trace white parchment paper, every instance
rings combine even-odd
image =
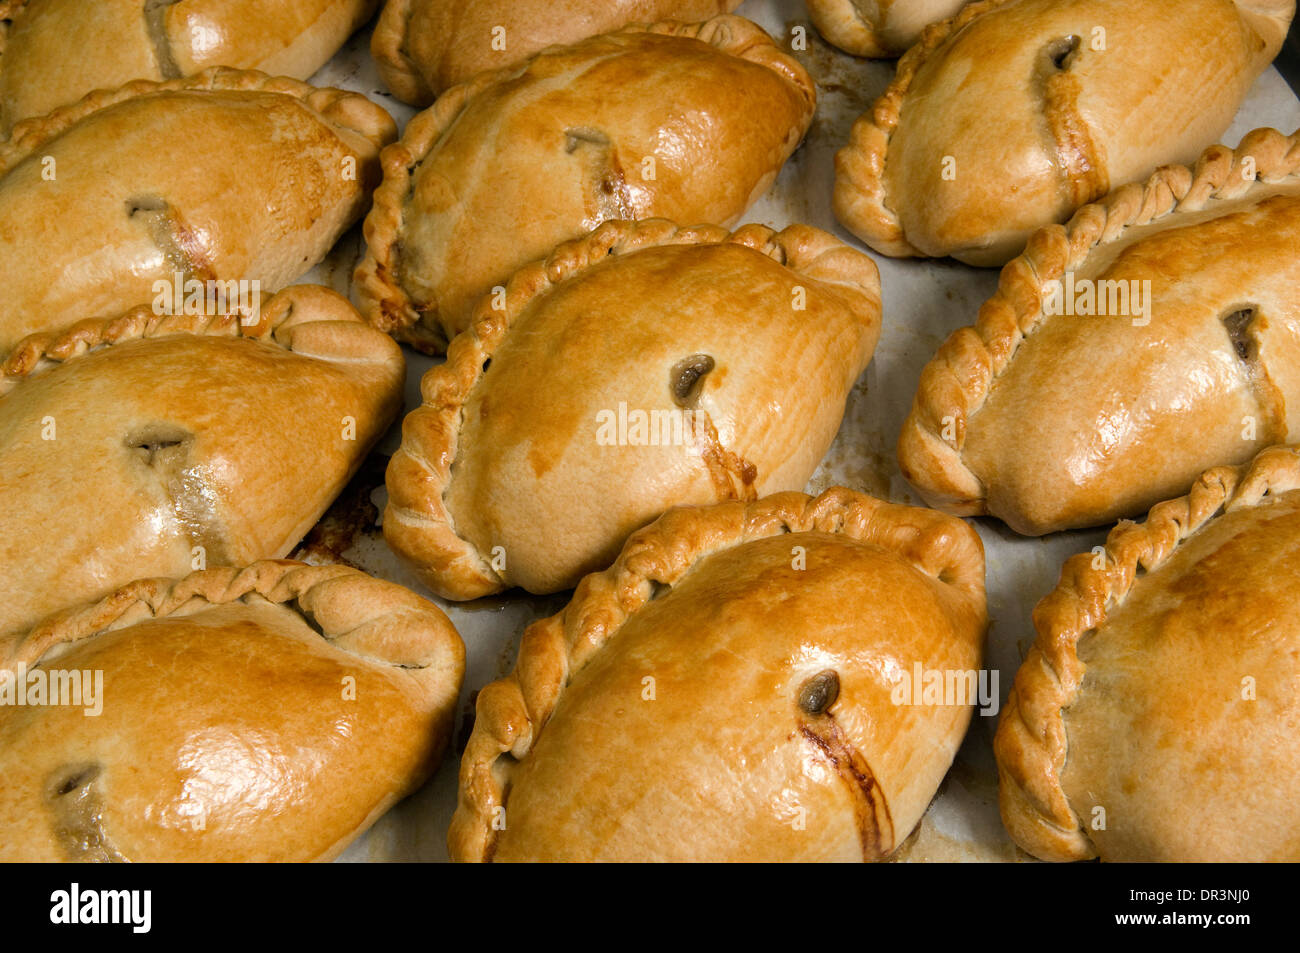
[[[897,261],[874,255],[883,278],[883,332],[872,363],[854,389],[837,440],[807,489],[814,493],[837,483],[897,502],[921,503],[899,473],[894,448],[923,366],[950,331],[972,322],[980,305],[996,287],[998,271],[974,269],[951,261]],[[893,62],[857,60],[824,44],[808,20],[802,0],[748,0],[737,10],[788,44],[793,27],[805,28],[808,50],[796,53],[819,83],[818,111],[806,141],[785,167],[772,191],[754,206],[744,220],[780,228],[797,221],[818,226],[859,247],[864,247],[836,223],[831,211],[834,152],[846,142],[850,125],[886,87],[893,73]],[[446,861],[445,835],[456,803],[456,772],[472,713],[472,693],[511,669],[519,636],[528,623],[563,608],[569,594],[535,598],[517,592],[467,605],[442,604],[466,641],[468,666],[453,749],[434,778],[423,789],[393,809],[343,855],[345,861]],[[1064,533],[1042,539],[1020,538],[994,520],[975,521],[986,546],[991,627],[986,665],[998,672],[1002,699],[1033,636],[1030,610],[1055,584],[1064,558],[1102,542],[1104,530]],[[985,861],[1026,859],[1011,843],[998,817],[991,739],[997,718],[976,716],[959,756],[920,826],[900,851],[897,859],[915,861]],[[1289,133],[1300,125],[1300,102],[1272,68],[1256,83],[1224,141],[1233,146],[1251,129],[1268,125]],[[386,93],[368,53],[370,31],[365,29],[312,82],[360,91],[388,108],[402,127],[415,112]],[[433,598],[387,548],[377,528],[358,533],[340,555],[350,563]],[[305,277],[345,292],[362,249],[359,227],[343,239],[325,264]],[[407,411],[419,403],[418,380],[433,361],[408,350]],[[396,427],[377,450],[390,455],[400,443]],[[382,512],[384,490],[380,486],[371,497]]]

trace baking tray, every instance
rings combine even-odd
[[[395,807],[345,852],[340,861],[446,861],[445,835],[455,806],[458,759],[473,722],[473,699],[480,688],[511,670],[519,637],[529,622],[560,610],[569,593],[537,598],[517,591],[467,604],[447,603],[431,595],[387,548],[377,524],[385,501],[383,469],[401,439],[395,426],[328,514],[294,555],[312,562],[341,561],[409,587],[441,605],[464,636],[468,667],[451,752],[425,788]],[[998,274],[948,261],[897,261],[875,255],[883,285],[883,329],[873,362],[854,388],[837,439],[807,488],[815,493],[836,483],[899,503],[922,504],[899,472],[894,447],[923,366],[950,331],[973,321],[981,303],[995,290]],[[771,191],[742,220],[780,228],[793,223],[813,224],[864,250],[864,246],[836,223],[831,210],[834,152],[847,141],[850,124],[871,106],[893,76],[893,62],[855,59],[825,44],[809,21],[802,0],[747,0],[736,12],[755,21],[788,45],[800,27],[807,49],[793,51],[817,81],[820,103],[806,140],[785,167]],[[1002,703],[1033,635],[1030,610],[1055,584],[1064,558],[1102,543],[1106,530],[1063,533],[1039,539],[1020,538],[993,519],[975,521],[986,548],[990,629],[985,667],[997,673]],[[977,714],[954,764],[918,828],[894,856],[899,861],[1010,861],[1030,859],[1012,844],[999,819],[991,741],[997,718]],[[1270,69],[1256,82],[1223,142],[1233,146],[1251,129],[1270,125],[1288,133],[1300,126],[1300,102],[1277,67]],[[402,128],[415,112],[386,93],[368,53],[370,28],[360,32],[312,81],[361,92],[388,108]],[[359,227],[348,233],[322,265],[305,277],[350,294],[350,276],[364,249]],[[419,405],[419,378],[435,361],[407,349],[406,411]],[[1293,35],[1279,67],[1300,78],[1300,48]]]

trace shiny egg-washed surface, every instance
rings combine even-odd
[[[882,335],[872,363],[850,395],[841,432],[806,490],[815,493],[838,483],[899,502],[922,503],[898,471],[894,448],[923,367],[949,333],[973,320],[979,308],[996,288],[998,274],[945,261],[896,261],[873,255],[880,268],[884,298]],[[793,54],[818,81],[819,106],[806,141],[789,160],[772,189],[741,220],[779,228],[796,221],[816,226],[864,248],[837,225],[831,210],[834,154],[846,142],[852,122],[870,107],[892,78],[893,62],[854,59],[825,43],[809,21],[803,0],[748,0],[734,11],[756,21],[788,47],[792,29],[803,26],[808,48]],[[990,745],[997,719],[977,716],[951,770],[918,827],[895,855],[899,861],[1023,860],[998,818],[996,769]],[[1055,586],[1064,559],[1104,541],[1104,530],[1071,532],[1035,540],[1024,540],[992,520],[974,523],[986,546],[991,626],[985,664],[999,670],[1003,698],[1034,635],[1030,617],[1034,605]],[[444,606],[467,642],[467,666],[456,743],[463,743],[470,695],[511,669],[519,636],[528,623],[563,609],[569,593],[536,598],[517,591],[469,604]],[[344,861],[446,860],[446,832],[456,805],[457,751],[422,790],[392,810],[341,856]],[[1257,81],[1223,142],[1234,146],[1245,133],[1262,125],[1287,130],[1300,126],[1300,102],[1272,68]],[[365,30],[315,78],[317,82],[361,90],[388,108],[402,125],[415,112],[386,93],[370,55]],[[429,594],[386,545],[378,528],[368,527],[343,549],[343,557],[372,572]],[[320,272],[323,280],[344,291],[357,251],[355,228]],[[420,404],[418,380],[435,361],[407,349],[407,412]],[[379,453],[392,454],[401,442],[396,429],[380,444]],[[382,509],[383,487],[373,492]]]
[[[807,488],[812,493],[838,483],[900,502],[921,502],[898,472],[893,448],[924,365],[950,331],[969,323],[996,286],[997,274],[948,263],[879,260],[884,295],[883,326],[874,361],[852,391],[839,435]],[[780,228],[800,221],[848,238],[831,213],[834,155],[847,139],[851,125],[887,86],[893,64],[854,59],[825,44],[809,21],[803,0],[747,0],[735,11],[758,22],[788,48],[792,37],[803,37],[807,48],[792,53],[818,81],[819,105],[806,141],[787,163],[771,191],[756,202],[742,220]],[[456,804],[457,745],[465,739],[465,714],[472,694],[510,670],[520,633],[528,623],[560,610],[569,594],[535,597],[516,592],[446,609],[467,645],[467,668],[452,749],[436,776],[412,797],[394,807],[342,855],[342,860],[446,860],[446,833]],[[895,855],[900,860],[1010,860],[1019,856],[998,819],[995,769],[989,743],[996,720],[975,716],[967,740],[916,831]],[[1039,540],[1022,540],[992,520],[975,522],[987,550],[989,610],[992,620],[986,663],[1000,671],[1003,696],[1033,635],[1029,620],[1033,605],[1054,586],[1064,558],[1102,541],[1102,531],[1068,533]],[[371,30],[365,29],[313,78],[316,83],[358,91],[386,107],[403,126],[415,112],[387,92],[369,52]],[[1300,126],[1300,104],[1274,70],[1267,70],[1251,90],[1237,119],[1222,140],[1232,146],[1249,129],[1267,125],[1289,130]],[[371,572],[429,594],[386,545],[377,527],[357,526],[350,540],[331,540],[333,553]],[[355,227],[306,280],[319,280],[345,293],[362,247]],[[407,349],[406,411],[419,405],[418,380],[434,361]],[[401,436],[394,427],[375,451],[380,459],[395,452]],[[384,495],[381,484],[368,493],[382,512]]]

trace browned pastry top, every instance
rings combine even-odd
[[[1162,163],[1188,163],[1225,132],[1252,84],[1279,51],[1295,9],[1294,0],[1181,0],[1174,15],[1166,0],[978,0],[928,30],[900,61],[895,79],[870,112],[860,118],[836,161],[835,213],[840,221],[877,251],[894,256],[952,256],[973,265],[1001,265],[1020,252],[1034,229],[1065,220],[1079,206],[1102,197],[1113,187],[1145,177]]]
[[[155,300],[158,280],[254,280],[271,293],[308,271],[363,212],[378,175],[378,150],[397,135],[392,118],[362,95],[249,72],[214,69],[194,77],[162,83],[136,81],[116,90],[100,90],[75,104],[17,125],[10,142],[0,143],[0,282],[7,292],[0,306],[0,352],[10,349],[22,336],[40,330],[56,330],[81,318],[110,316]]]
[[[815,107],[815,85],[806,71],[759,27],[739,17],[721,16],[700,24],[671,22],[633,27],[541,53],[519,68],[482,74],[448,91],[409,124],[401,141],[383,152],[384,178],[366,222],[367,254],[355,277],[363,312],[373,323],[426,350],[440,350],[451,336],[467,328],[476,302],[521,267],[610,219],[668,218],[684,225],[733,223],[768,187],[809,126]]]
[[[1077,555],[1065,564],[1060,583],[1034,610],[1038,639],[1017,675],[996,738],[1003,820],[1021,847],[1044,859],[1182,862],[1300,861],[1300,810],[1293,794],[1300,778],[1295,732],[1300,719],[1300,620],[1295,582],[1300,576],[1300,454],[1294,446],[1263,451],[1248,467],[1219,467],[1206,472],[1187,496],[1157,505],[1144,524],[1121,523],[1111,534],[1102,553]]]
[[[675,504],[711,502],[803,488],[836,435],[848,392],[868,364],[879,329],[879,278],[871,258],[810,227],[679,228],[666,220],[610,222],[514,275],[501,302],[490,297],[481,302],[473,328],[453,341],[446,363],[429,370],[422,383],[423,403],[403,422],[403,444],[388,466],[385,534],[392,547],[415,565],[423,581],[446,598],[471,599],[517,584],[537,593],[567,588],[614,558],[627,535]]]
[[[98,711],[85,715],[87,707],[47,702],[0,709],[0,861],[294,861],[329,859],[429,774],[446,746],[464,666],[464,645],[443,612],[411,592],[345,567],[262,561],[245,569],[213,569],[180,579],[146,579],[125,586],[102,602],[67,610],[26,631],[0,639],[0,674],[42,673],[50,683],[75,671],[99,678]]]
[[[856,56],[881,57],[898,56],[918,41],[925,26],[954,16],[967,0],[806,0],[809,16],[820,33],[833,45]]]
[[[517,66],[548,46],[569,44],[634,23],[651,23],[667,19],[698,21],[736,9],[741,0],[477,0],[469,5],[459,0],[388,0],[372,37],[371,50],[385,84],[403,101],[423,108],[449,87],[466,81],[479,72]]]
[[[448,838],[453,860],[876,860],[888,855],[908,835],[931,799],[965,731],[971,708],[960,704],[908,705],[895,695],[899,681],[916,666],[953,671],[979,668],[985,618],[982,546],[972,528],[929,510],[890,505],[837,487],[816,498],[785,492],[754,502],[678,508],[633,536],[612,568],[584,579],[564,613],[532,625],[523,637],[514,673],[479,692],[475,728],[462,761],[459,804]]]
[[[1125,186],[1099,204],[1083,207],[1066,227],[1052,226],[1036,234],[1025,253],[1004,269],[997,294],[982,306],[976,325],[956,331],[926,367],[898,446],[902,470],[931,504],[959,514],[994,514],[1022,533],[1038,534],[1131,516],[1187,488],[1209,465],[1244,462],[1266,445],[1294,438],[1300,386],[1300,144],[1271,129],[1248,134],[1236,150],[1213,147],[1194,168],[1166,167],[1142,185]],[[1086,291],[1106,314],[1060,313],[1068,296],[1077,312]]]
[[[379,7],[376,0],[79,0],[0,0],[0,133],[20,120],[46,114],[95,90],[117,87],[136,79],[177,79],[216,66],[250,69],[305,80],[318,70]]]
[[[257,325],[244,325],[239,314],[158,316],[144,307],[112,320],[86,320],[61,335],[34,335],[0,363],[0,632],[24,625],[64,605],[102,596],[113,588],[146,575],[180,575],[192,569],[285,555],[320,516],[400,409],[405,360],[391,339],[366,325],[344,298],[320,286],[295,286],[262,303]]]

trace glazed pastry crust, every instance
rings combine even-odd
[[[461,600],[481,597],[518,583],[520,570],[503,573],[493,568],[491,557],[459,534],[446,497],[461,448],[464,409],[492,357],[516,321],[533,302],[612,256],[628,256],[654,247],[736,245],[753,250],[798,274],[850,297],[836,305],[860,314],[859,340],[844,347],[865,347],[868,358],[878,333],[879,276],[872,260],[821,231],[796,225],[779,232],[753,224],[732,233],[716,225],[681,228],[663,219],[638,222],[608,221],[582,239],[561,245],[547,260],[536,262],[519,271],[507,284],[503,308],[490,296],[479,303],[471,330],[454,338],[445,363],[426,373],[421,386],[423,405],[404,419],[402,445],[390,462],[386,480],[389,498],[383,521],[385,536],[394,550],[411,562],[423,582],[445,598]],[[714,488],[724,497],[752,494],[754,482],[734,473],[725,487]],[[560,584],[544,588],[546,592],[568,587]],[[766,481],[771,474],[763,472],[756,479]],[[525,571],[541,573],[539,566]]]
[[[350,304],[335,291],[319,285],[294,285],[275,295],[263,295],[257,312],[234,310],[196,314],[159,314],[150,306],[140,306],[115,318],[88,318],[59,331],[39,332],[26,337],[0,361],[0,397],[5,396],[30,377],[99,349],[134,341],[166,338],[178,334],[262,341],[321,360],[343,363],[378,364],[400,377],[405,368],[399,351],[383,338],[370,333]]]
[[[87,319],[62,332],[33,334],[0,361],[0,441],[7,462],[31,478],[0,485],[0,560],[6,568],[0,586],[0,632],[19,627],[63,605],[98,597],[135,577],[189,571],[195,544],[204,546],[208,562],[241,563],[286,554],[319,517],[399,411],[405,360],[393,340],[369,327],[345,299],[324,287],[294,286],[262,302],[255,325],[243,313],[158,315],[145,306],[113,319]],[[53,441],[39,440],[42,421],[58,426]],[[160,366],[179,380],[152,384]],[[346,441],[344,416],[353,416],[354,440]],[[213,401],[230,401],[222,413],[213,415]],[[54,542],[36,549],[31,542],[45,535]],[[104,392],[115,393],[106,407],[95,401]],[[154,447],[148,451],[132,450],[132,442]]]
[[[924,88],[927,113],[918,117],[917,137],[925,137],[927,128],[952,129],[955,119],[943,116],[943,85],[931,75],[953,55],[949,42],[958,43],[988,16],[1016,17],[1021,0],[975,0],[952,17],[928,26],[915,46],[900,59],[894,80],[870,111],[854,122],[848,144],[837,153],[834,210],[838,220],[876,251],[894,257],[950,256],[977,266],[1001,266],[1021,250],[1031,229],[1061,220],[1077,207],[1104,196],[1113,182],[1143,177],[1159,162],[1188,162],[1226,129],[1238,100],[1195,104],[1175,146],[1145,147],[1153,160],[1148,165],[1120,155],[1127,145],[1110,140],[1117,134],[1110,114],[1126,107],[1089,94],[1089,82],[1113,98],[1132,93],[1109,71],[1075,77],[1068,66],[1034,84],[1025,82],[1025,95],[1041,86],[1042,118],[1032,114],[1026,122],[1051,131],[1041,156],[1006,145],[1007,129],[970,130],[968,137],[986,145],[981,155],[999,157],[986,167],[972,168],[969,155],[955,171],[954,187],[971,181],[949,201],[934,203],[925,195],[890,194],[889,154],[905,120],[904,107],[914,86]],[[1242,46],[1243,62],[1225,62],[1215,68],[1227,73],[1237,87],[1224,80],[1222,96],[1244,95],[1249,81],[1265,68],[1280,48],[1295,10],[1294,0],[1231,0],[1242,30],[1248,31],[1255,47]],[[1015,210],[1005,206],[1011,199],[993,187],[1003,166],[1025,167],[1027,177],[1014,191]],[[1136,29],[1144,16],[1165,16],[1165,10],[1142,0],[1148,10],[1115,8]],[[1069,14],[1069,4],[1044,5],[1043,17]],[[943,212],[937,219],[926,210],[932,205]],[[1013,210],[1030,225],[1011,221]],[[1144,104],[1140,100],[1127,109],[1138,113]],[[921,162],[918,154],[907,157],[913,167]],[[1222,121],[1213,129],[1207,116]]]
[[[898,56],[917,42],[926,25],[955,15],[967,0],[807,0],[810,18],[823,37],[834,46],[855,56],[885,58]]]
[[[300,101],[338,134],[355,143],[358,138],[365,140],[376,151],[393,138],[394,123],[384,110],[357,93],[330,87],[317,87],[286,77],[269,75],[259,71],[214,67],[197,75],[166,81],[136,80],[117,88],[96,90],[74,103],[18,124],[9,139],[0,145],[0,175],[7,174],[18,164],[83,120],[97,112],[140,96],[186,91],[264,92],[290,96]]]
[[[1125,185],[1100,202],[1081,208],[1066,226],[1048,226],[1034,235],[1024,253],[1004,267],[997,292],[981,308],[976,324],[953,333],[923,370],[914,403],[900,436],[898,453],[901,469],[929,504],[962,516],[989,515],[988,490],[963,456],[971,418],[982,409],[999,378],[1008,371],[1023,341],[1049,319],[1043,312],[1047,286],[1082,268],[1090,257],[1124,241],[1130,230],[1151,224],[1171,229],[1203,212],[1212,212],[1218,203],[1242,199],[1300,182],[1300,139],[1263,128],[1247,135],[1236,150],[1217,145],[1206,151],[1195,167],[1167,166],[1157,171],[1146,183]],[[1040,525],[1025,512],[993,511],[1019,531],[1037,534],[1062,527]],[[1088,525],[1086,517],[1073,525]]]
[[[965,609],[973,631],[981,638],[985,622],[983,549],[977,534],[960,522],[928,510],[884,503],[839,487],[813,498],[801,493],[781,493],[753,502],[676,508],[630,538],[618,559],[608,570],[585,577],[564,612],[533,624],[524,634],[514,672],[479,692],[476,721],[460,767],[458,806],[447,837],[452,860],[481,862],[493,859],[498,833],[495,825],[510,792],[512,774],[533,750],[569,686],[581,670],[595,662],[624,626],[651,603],[663,586],[674,587],[701,561],[743,544],[787,534],[816,533],[843,535],[896,554],[927,577],[941,582]],[[894,817],[893,829],[878,846],[880,857],[892,852],[924,810],[933,790],[909,804],[884,805],[884,813]]]
[[[105,669],[101,715],[87,719],[80,711],[50,707],[9,710],[0,721],[8,761],[0,777],[0,820],[11,834],[0,847],[4,860],[289,861],[330,860],[394,803],[417,788],[436,766],[447,746],[464,669],[464,647],[453,625],[437,607],[403,588],[340,565],[313,566],[287,561],[261,561],[244,568],[209,569],[180,579],[158,578],[132,581],[99,602],[65,609],[31,628],[0,639],[0,672],[17,673],[19,665],[74,669],[90,662]],[[278,784],[268,792],[250,779],[222,775],[240,767],[225,733],[257,732],[259,765]],[[94,766],[82,795],[98,801],[93,819],[78,818],[65,793],[51,793],[49,781],[63,770]],[[300,702],[315,694],[316,704],[284,712],[278,690]],[[357,689],[349,707],[339,703],[343,675],[353,679]],[[203,643],[216,638],[233,641],[236,650],[213,654]],[[178,692],[189,692],[190,705],[175,708],[157,699]],[[141,665],[156,669],[156,682],[131,675]],[[270,607],[282,607],[302,620],[292,625]],[[328,735],[343,724],[348,728],[343,745]],[[177,656],[202,668],[176,667]],[[287,668],[263,673],[257,667],[278,664]]]
[[[467,9],[455,0],[388,0],[377,23],[370,48],[384,82],[401,101],[424,108],[443,91],[483,71],[512,68],[548,46],[572,43],[634,23],[648,23],[670,18],[685,21],[701,20],[736,9],[741,0],[480,0]],[[505,50],[493,50],[493,29],[504,29]]]
[[[1102,628],[1139,582],[1139,573],[1153,573],[1170,559],[1180,546],[1219,515],[1267,504],[1271,498],[1300,488],[1300,455],[1294,447],[1268,448],[1246,467],[1218,467],[1206,472],[1186,496],[1156,505],[1142,524],[1123,521],[1110,533],[1105,546],[1104,569],[1095,568],[1096,555],[1078,554],[1065,563],[1058,586],[1033,611],[1038,637],[1017,674],[994,740],[1000,778],[1000,808],[1007,830],[1022,847],[1043,860],[1072,861],[1096,857],[1097,851],[1060,781],[1070,751],[1064,713],[1077,700],[1087,667],[1077,655],[1081,638]]]
[[[304,80],[319,69],[376,10],[379,0],[297,0],[292,4],[253,0],[193,0],[151,5],[145,0],[98,0],[90,5],[78,0],[10,0],[0,3],[0,130],[7,130],[18,121],[70,104],[96,89],[112,88],[137,79],[164,80],[187,76],[215,66],[257,70]]]
[[[0,351],[23,336],[92,315],[112,315],[154,298],[153,283],[181,271],[187,279],[256,279],[267,292],[277,290],[319,261],[342,232],[364,212],[368,189],[378,178],[378,152],[397,135],[392,118],[362,95],[253,72],[217,68],[189,78],[164,82],[136,81],[114,90],[101,90],[48,115],[20,122],[0,148],[0,273],[9,293],[0,317]],[[241,150],[235,160],[215,149],[185,164],[159,159],[193,144],[183,138],[204,133],[217,139],[248,135],[250,128],[283,141],[256,143]],[[149,139],[162,128],[175,132],[171,142]],[[40,262],[32,262],[31,247],[47,248]]]
[[[1010,0],[977,0],[966,5],[952,18],[934,23],[898,62],[894,79],[869,111],[852,125],[848,144],[836,154],[835,165],[834,211],[837,219],[877,251],[892,257],[910,257],[922,254],[905,237],[902,224],[885,189],[885,165],[891,139],[901,120],[902,104],[918,73],[948,39],[978,17],[1004,4]]]
[[[648,26],[633,26],[568,47],[551,48],[524,67],[487,72],[450,89],[408,124],[401,140],[382,152],[383,178],[364,226],[368,254],[353,276],[362,312],[375,326],[420,349],[440,354],[449,339],[467,327],[477,298],[516,269],[561,241],[573,239],[606,219],[663,217],[730,224],[771,184],[785,159],[794,151],[811,121],[816,101],[815,83],[798,62],[778,48],[760,27],[740,17],[726,15],[701,23],[662,22]],[[724,164],[714,155],[700,157],[701,167],[709,167],[714,178],[740,169],[753,177],[743,201],[732,204],[733,181],[718,181],[706,194],[697,181],[687,191],[683,182],[669,196],[663,185],[668,163],[660,168],[657,183],[639,186],[635,207],[617,212],[575,209],[568,197],[537,196],[536,223],[511,219],[512,231],[498,236],[490,226],[475,220],[469,234],[454,226],[466,215],[466,201],[482,206],[486,200],[474,193],[466,197],[454,182],[440,180],[426,188],[438,203],[454,203],[439,215],[458,242],[474,246],[458,271],[442,248],[436,275],[422,274],[422,280],[439,287],[442,300],[418,301],[403,283],[403,246],[410,243],[408,206],[420,190],[420,167],[478,98],[515,80],[536,86],[554,72],[651,51],[642,37],[669,37],[699,41],[717,52],[776,74],[789,97],[789,127],[782,141],[718,145],[737,153]],[[592,112],[593,90],[579,78],[567,90]],[[509,148],[530,148],[545,156],[547,147],[525,130],[511,135],[532,136]],[[484,284],[478,275],[500,259],[502,272]],[[543,232],[548,238],[540,248],[521,254],[520,246],[536,244]],[[629,156],[617,156],[618,142],[612,142],[616,160],[629,165]],[[489,125],[487,119],[474,115],[475,128]],[[715,122],[728,137],[741,134]],[[538,188],[563,191],[554,181]],[[668,207],[691,212],[679,216]]]

